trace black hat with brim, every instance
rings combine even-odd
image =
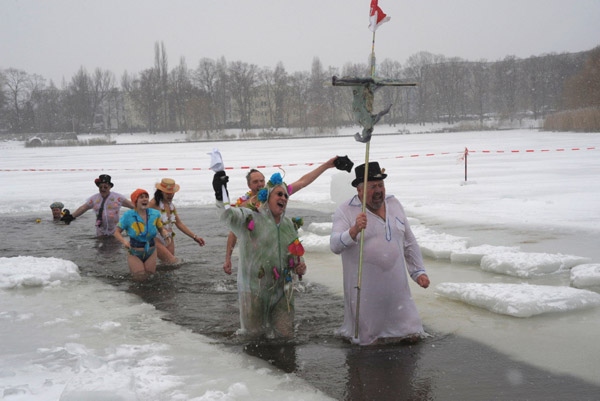
[[[367,181],[376,181],[385,179],[387,176],[387,174],[383,173],[378,163],[379,162],[369,162],[368,170],[368,174]],[[360,183],[364,182],[365,163],[355,168],[355,173],[356,177],[351,184],[353,187],[357,187]]]
[[[109,175],[103,174],[96,178],[95,181],[94,181],[97,187],[104,183],[109,184],[111,188],[115,185],[111,182],[111,176]]]

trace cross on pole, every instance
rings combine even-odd
[[[373,39],[371,59],[371,77],[345,77],[339,78],[335,76],[332,77],[332,86],[348,86],[352,88],[353,97],[352,110],[357,121],[363,128],[362,134],[356,133],[354,137],[359,142],[366,144],[362,207],[362,213],[366,213],[366,196],[365,196],[368,179],[370,141],[374,126],[384,115],[388,113],[392,106],[391,104],[385,109],[373,115],[374,94],[377,90],[384,86],[413,87],[418,85],[415,83],[409,83],[398,80],[375,78],[375,54],[374,50],[375,36],[375,32],[373,32]],[[364,244],[364,229],[361,230],[359,260],[358,282],[356,287],[357,291],[356,306],[355,329],[354,336],[357,340],[359,331],[359,321],[360,299],[362,280],[363,252]]]

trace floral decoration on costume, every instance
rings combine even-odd
[[[296,230],[303,226],[304,222],[302,217],[295,217],[291,219],[293,223]]]
[[[283,182],[283,179],[280,173],[274,173],[266,184],[266,186],[259,191],[258,196],[258,200],[261,202],[265,202],[267,201],[270,190],[275,187],[281,185],[285,185],[286,189],[288,190],[288,194],[291,194],[291,186]]]
[[[300,263],[300,257],[304,255],[305,251],[299,239],[297,238],[288,245],[288,251],[290,252],[289,261],[289,265],[290,269],[294,269],[295,266]],[[302,275],[299,274],[298,277],[301,282],[302,279]],[[294,257],[296,257],[295,259],[294,261]]]
[[[252,215],[248,215],[246,219],[246,224],[247,228],[249,231],[253,231],[254,227],[254,221]]]

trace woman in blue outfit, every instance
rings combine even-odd
[[[114,236],[128,249],[129,253],[127,260],[133,279],[138,280],[143,280],[149,275],[155,273],[156,269],[157,257],[155,242],[155,237],[159,232],[168,245],[171,239],[167,232],[163,226],[161,220],[160,212],[154,209],[148,207],[149,203],[149,196],[148,192],[142,189],[138,189],[131,194],[131,201],[136,209],[129,210],[123,214],[117,226]],[[121,234],[125,229],[129,237],[129,243]]]

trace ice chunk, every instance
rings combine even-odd
[[[491,254],[483,257],[480,265],[483,270],[519,277],[529,277],[555,273],[569,269],[579,264],[588,263],[591,259],[571,255],[540,253],[510,252],[503,252],[501,253]]]
[[[412,226],[420,225],[421,223],[419,219],[417,218],[411,217],[407,217],[408,222],[412,228]]]
[[[452,253],[466,250],[469,242],[468,238],[459,237],[443,233],[439,233],[422,225],[416,225],[412,230],[419,244],[423,255],[431,257],[435,259],[449,259]]]
[[[57,258],[43,258],[27,256],[19,256],[10,258],[0,257],[0,288],[31,287],[33,286],[38,287],[52,285],[63,281],[80,280],[79,268],[73,262]]]
[[[332,175],[331,179],[330,194],[331,200],[339,206],[341,204],[347,201],[357,194],[356,188],[352,187],[351,183],[353,179],[353,175],[345,172],[341,172]]]
[[[592,307],[600,305],[600,294],[590,291],[561,286],[549,286],[522,284],[490,283],[442,283],[436,286],[436,292],[446,297],[489,310],[496,313],[519,317],[527,317],[550,312],[561,312]]]
[[[501,246],[497,246],[484,244],[485,245],[474,246],[476,247],[470,247],[464,250],[459,250],[452,252],[450,258],[453,263],[461,263],[480,264],[482,258],[486,255],[505,252],[517,252],[521,249],[518,246],[514,247]]]
[[[330,248],[330,235],[320,235],[309,232],[303,231],[300,235],[300,239],[305,251],[312,252],[328,252]]]
[[[572,268],[570,277],[571,285],[578,288],[593,287],[600,287],[600,264],[582,264]]]
[[[309,226],[305,229],[308,231],[315,234],[328,236],[331,234],[332,228],[332,222],[328,222],[320,223],[313,222],[309,224]]]

